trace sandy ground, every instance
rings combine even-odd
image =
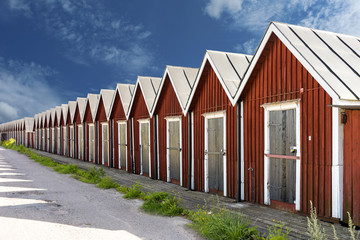
[[[193,230],[186,226],[189,221],[181,217],[173,217],[173,218],[149,215],[141,211],[142,200],[124,200],[121,194],[114,190],[105,190],[97,188],[93,185],[80,182],[67,175],[59,174],[48,168],[36,163],[24,156],[13,151],[0,148],[0,239],[34,239],[38,240],[47,239],[169,239],[196,239],[200,238]]]

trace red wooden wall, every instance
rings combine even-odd
[[[67,125],[66,123],[67,131],[67,155],[68,157],[72,156],[70,154],[70,143],[71,145],[70,138],[70,126],[74,125],[73,124],[71,121],[70,114],[70,110],[68,110],[67,117]]]
[[[160,179],[167,182],[167,122],[165,117],[174,116],[181,116],[182,144],[182,173],[183,186],[188,186],[188,116],[184,116],[173,87],[168,76],[167,76],[164,83],[154,114],[158,115],[158,137],[159,161]]]
[[[264,111],[261,105],[267,103],[298,99],[300,99],[301,131],[301,212],[309,212],[310,199],[318,211],[319,216],[326,217],[331,217],[331,175],[332,153],[332,110],[329,106],[332,102],[331,98],[277,37],[272,34],[253,72],[241,97],[244,102],[244,119],[245,195],[245,200],[260,203],[264,202],[264,131]],[[253,173],[247,170],[253,168]],[[303,93],[299,90],[303,88]]]
[[[98,123],[99,121],[99,125],[98,130],[96,134],[98,134],[98,164],[101,165],[103,164],[102,153],[102,128],[101,123],[106,122],[108,123],[108,129],[110,129],[110,125],[107,119],[103,102],[102,97],[100,97],[99,102],[96,118],[95,118]],[[110,141],[109,142],[109,164],[110,162]],[[106,164],[104,164],[104,166],[109,166]],[[110,136],[109,135],[109,140],[110,140]]]
[[[133,138],[133,143],[135,163],[135,173],[139,175],[141,170],[140,165],[140,159],[139,136],[140,138],[139,131],[139,124],[138,120],[144,119],[148,119],[150,118],[143,95],[139,85],[135,94],[131,111],[129,117],[130,122],[132,118]],[[153,159],[154,153],[154,134],[153,121],[150,121],[150,150],[151,158],[150,156],[151,166],[151,171],[152,178],[154,175],[154,163]],[[132,166],[131,165],[130,144],[128,144],[128,166]],[[128,123],[128,143],[130,143],[130,126]],[[131,167],[129,167],[128,170],[131,171]]]
[[[84,144],[86,151],[84,157],[86,161],[89,161],[89,123],[93,123],[92,119],[92,115],[89,102],[87,102],[86,105],[85,110],[84,117],[83,121],[87,124],[85,124],[86,139]],[[95,124],[94,127],[94,134],[96,134],[95,131]]]
[[[126,120],[126,116],[124,111],[123,108],[120,97],[118,92],[116,92],[115,99],[110,117],[110,119],[113,119],[113,143],[114,153],[113,157],[114,167],[118,169],[119,168],[120,168],[119,164],[119,160],[118,141],[118,125],[117,121],[121,120],[122,121]],[[128,165],[128,169],[129,167],[131,165]]]
[[[344,198],[344,206],[343,211],[344,221],[348,222],[348,217],[347,212],[349,212],[353,220],[354,224],[360,226],[360,193],[359,189],[360,177],[360,110],[346,110],[347,121],[344,127],[344,190],[343,194]]]
[[[75,137],[75,154],[74,158],[77,159],[79,159],[79,152],[80,151],[79,146],[79,138],[78,140],[79,133],[78,124],[81,124],[80,112],[79,111],[78,105],[76,105],[75,113],[74,118]],[[80,159],[80,160],[84,160],[82,159]]]
[[[237,134],[236,124],[237,114],[236,105],[234,108],[232,105],[220,82],[210,64],[207,62],[202,73],[200,81],[198,85],[193,99],[191,103],[190,110],[194,114],[193,124],[194,122],[194,144],[194,178],[195,190],[204,191],[204,157],[205,138],[204,140],[205,132],[204,127],[205,127],[203,114],[225,110],[226,114],[226,141],[227,189],[227,195],[230,197],[235,198],[237,193],[236,191],[237,179],[237,139],[236,132]]]

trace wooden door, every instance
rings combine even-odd
[[[178,184],[180,184],[180,173],[181,175],[180,168],[181,170],[180,161],[181,148],[180,143],[180,120],[175,120],[177,121],[168,121],[168,145],[167,149],[168,165],[168,181],[172,181]]]
[[[296,196],[296,160],[287,158],[296,156],[296,109],[288,109],[290,110],[274,111],[269,111],[269,132],[270,154],[268,155],[270,159],[270,204],[273,205],[282,204],[278,202],[294,204]]]
[[[102,124],[102,157],[102,164],[106,166],[109,166],[109,140],[108,125],[106,124]]]
[[[92,124],[90,125],[89,126],[89,158],[89,162],[95,162],[95,140],[94,125]]]
[[[126,157],[127,149],[126,130],[127,130],[126,125],[126,123],[118,123],[118,144],[119,162],[119,168],[124,169],[126,169],[127,155]]]
[[[210,192],[220,193],[224,192],[224,135],[224,117],[219,117],[217,118],[210,118],[205,120],[207,121],[206,138],[207,146],[205,146],[205,155],[207,158],[208,166],[207,175],[207,179],[208,187]]]
[[[140,125],[140,155],[141,165],[141,174],[149,175],[150,148],[149,133],[149,122],[141,122]]]
[[[83,160],[83,153],[84,149],[83,138],[83,129],[82,125],[79,125],[78,128],[78,158],[81,160]]]

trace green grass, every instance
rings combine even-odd
[[[129,188],[128,189],[128,190],[124,195],[123,197],[127,199],[134,199],[138,198],[140,199],[144,199],[145,195],[144,191],[143,193],[142,190],[143,188],[137,180],[136,184]]]
[[[124,194],[127,193],[129,188],[125,185],[121,186],[118,186],[116,189],[117,191]]]
[[[193,228],[201,234],[208,239],[216,240],[225,239],[260,239],[259,233],[256,227],[249,226],[250,222],[243,217],[239,214],[232,213],[228,211],[223,209],[217,210],[214,208],[211,212],[201,208],[197,211],[189,211],[189,217],[192,221],[192,224],[190,224]]]
[[[152,192],[154,193],[149,193],[144,197],[145,202],[143,203],[142,208],[144,211],[152,214],[156,214],[166,216],[175,216],[180,215],[184,212],[183,208],[179,206],[180,200],[176,199],[176,195],[172,197],[170,194],[163,192]]]
[[[105,189],[116,188],[118,188],[120,185],[118,183],[114,182],[114,180],[110,177],[106,177],[108,176],[101,178],[100,182],[96,185],[97,187]]]
[[[97,168],[95,166],[91,168],[90,167],[88,171],[81,170],[77,170],[75,174],[72,176],[76,179],[86,183],[94,184],[98,184],[105,175],[105,171],[101,168],[103,167]]]
[[[78,171],[78,167],[77,165],[69,164],[65,165],[61,164],[58,164],[57,166],[53,168],[55,171],[61,174],[74,174]]]

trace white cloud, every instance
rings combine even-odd
[[[254,54],[257,47],[259,43],[258,42],[255,38],[253,38],[243,43],[239,44],[237,44],[234,48],[234,50],[240,53],[248,54],[252,55]]]
[[[60,103],[60,99],[58,95],[47,83],[46,78],[53,77],[57,74],[54,70],[34,63],[24,63],[19,61],[11,60],[5,61],[4,58],[0,58],[0,110],[0,122],[4,122],[13,120],[19,118],[27,117],[51,108],[54,107]]]
[[[33,1],[26,6],[34,13],[30,18],[42,29],[45,29],[48,33],[63,42],[67,49],[63,54],[68,59],[80,64],[87,65],[102,63],[115,67],[123,71],[138,72],[148,67],[153,59],[152,50],[147,47],[147,39],[151,36],[151,32],[145,29],[142,24],[132,24],[122,17],[116,16],[102,5],[100,1],[92,0],[85,1],[71,0],[42,0],[40,1]],[[139,57],[138,52],[148,55],[146,57],[140,56],[141,60],[135,59]],[[9,9],[22,12],[19,8],[12,8],[9,3]],[[22,1],[20,0],[10,0],[13,1]]]
[[[204,10],[207,15],[219,21],[223,21],[233,31],[237,30],[241,31],[245,30],[251,34],[245,43],[240,43],[233,48],[246,52],[252,48],[251,39],[255,36],[259,38],[264,34],[266,28],[271,21],[276,21],[305,26],[318,29],[358,36],[360,36],[360,24],[358,24],[360,17],[360,5],[358,0],[280,0],[276,1],[268,0],[208,0]]]

